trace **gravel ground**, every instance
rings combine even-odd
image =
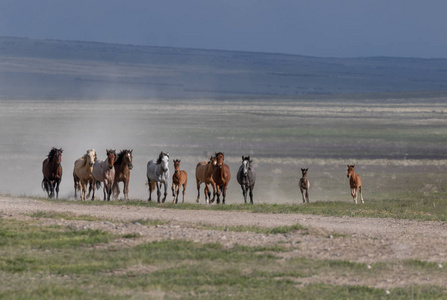
[[[366,264],[369,268],[371,264],[380,262],[393,263],[393,270],[378,278],[352,278],[330,274],[325,277],[299,278],[302,283],[322,282],[332,284],[345,284],[364,285],[385,288],[415,284],[426,284],[446,287],[447,274],[438,271],[436,276],[422,272],[408,274],[402,271],[401,261],[411,259],[435,262],[442,268],[447,256],[447,224],[440,222],[428,222],[389,219],[369,218],[331,217],[296,214],[260,214],[241,212],[210,211],[118,206],[87,206],[71,203],[54,203],[32,199],[0,196],[0,217],[35,221],[42,224],[54,224],[84,229],[88,228],[105,230],[119,234],[138,234],[140,239],[119,239],[113,244],[125,247],[145,242],[167,239],[184,239],[202,243],[215,242],[230,247],[236,244],[255,246],[266,246],[279,244],[291,250],[277,254],[285,258],[296,257],[305,257],[311,259],[347,260]],[[283,234],[266,234],[217,230],[211,226],[228,227],[242,225],[270,228],[296,224],[298,223],[309,229],[305,232],[299,231]],[[41,211],[70,213],[77,215],[89,215],[103,220],[91,221],[39,218],[31,218],[30,214]],[[144,219],[163,220],[162,225],[145,226],[134,221]]]

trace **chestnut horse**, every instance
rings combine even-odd
[[[215,157],[211,156],[209,161],[202,161],[197,164],[195,174],[198,194],[196,202],[199,203],[200,201],[200,184],[203,182],[205,185],[204,191],[205,197],[205,202],[208,204],[214,202],[216,194],[216,186],[212,177],[214,169],[216,165],[216,161]],[[211,200],[211,193],[209,188],[209,184],[211,184],[213,189],[213,197]]]
[[[215,153],[216,161],[216,167],[213,172],[213,179],[216,185],[217,189],[217,204],[221,203],[220,202],[220,195],[222,192],[222,203],[225,204],[226,192],[228,184],[231,178],[230,169],[228,165],[224,163],[224,153],[222,152],[218,152],[220,153]]]
[[[76,160],[74,164],[73,174],[74,180],[74,186],[75,192],[74,196],[76,200],[77,194],[76,194],[77,190],[80,190],[81,196],[81,200],[84,201],[86,200],[87,189],[87,185],[93,180],[92,172],[94,163],[96,160],[96,151],[93,149],[89,149],[83,157]]]
[[[163,204],[165,202],[167,195],[167,187],[169,175],[169,153],[161,152],[157,160],[150,160],[147,164],[147,175],[149,190],[149,197],[148,201],[151,201],[151,195],[154,188],[155,183],[157,190],[157,203],[160,203],[160,199],[161,193],[160,191],[162,183],[164,186],[164,196],[162,200]]]
[[[301,167],[302,177],[299,181],[299,185],[300,189],[302,195],[303,203],[309,203],[309,196],[310,182],[308,178],[307,177],[308,168],[303,169]]]
[[[348,169],[347,170],[347,176],[350,180],[351,195],[353,198],[355,204],[357,204],[357,198],[359,192],[360,194],[360,198],[362,203],[364,203],[363,197],[362,194],[362,183],[360,175],[356,174],[354,170],[355,165],[347,165]]]
[[[54,193],[56,190],[56,199],[58,199],[59,186],[61,181],[62,175],[62,168],[61,164],[62,156],[62,152],[63,152],[62,148],[58,149],[57,150],[54,146],[50,151],[46,158],[43,162],[42,167],[43,178],[41,186],[43,190],[47,192],[49,198],[54,198]]]
[[[178,197],[181,185],[182,187],[183,185],[182,198],[182,203],[184,203],[185,192],[187,184],[187,172],[183,170],[180,170],[180,164],[181,160],[175,160],[173,161],[174,165],[174,173],[172,177],[172,194],[174,198],[173,203],[177,204],[178,202]]]
[[[104,186],[103,185],[104,200],[110,201],[111,194],[115,176],[115,170],[114,165],[116,158],[116,150],[106,150],[107,159],[103,161],[98,159],[94,164],[92,173],[93,177],[93,194],[91,199],[94,200],[95,194],[95,188],[100,186],[100,182],[103,182]]]
[[[247,202],[247,190],[249,193],[250,199],[250,203],[253,204],[253,191],[256,179],[256,174],[253,167],[251,166],[252,161],[249,156],[245,157],[246,156],[242,156],[242,164],[239,169],[237,175],[237,180],[241,187],[243,193],[244,201],[246,204]]]
[[[124,196],[124,200],[128,200],[129,187],[130,175],[130,171],[133,167],[132,162],[132,154],[133,150],[129,150],[121,150],[114,164],[115,172],[115,177],[113,187],[113,195],[116,200],[120,193],[119,182],[123,182],[124,186],[123,192]]]

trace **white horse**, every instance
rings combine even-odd
[[[161,184],[164,184],[164,196],[162,200],[163,204],[165,202],[167,195],[167,187],[169,175],[169,167],[168,169],[169,161],[169,153],[161,152],[157,160],[150,160],[147,164],[147,176],[149,188],[149,197],[148,201],[151,201],[151,194],[156,184],[157,188],[157,194],[158,198],[157,202],[160,203],[160,198],[161,194],[160,190],[161,188]]]
[[[98,159],[95,163],[94,162],[92,176],[93,174],[93,194],[91,199],[94,200],[95,194],[95,189],[100,186],[100,182],[104,183],[103,191],[104,195],[104,200],[110,201],[111,194],[115,176],[115,172],[114,163],[116,159],[116,150],[106,150],[107,159],[103,161]]]

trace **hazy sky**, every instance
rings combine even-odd
[[[447,58],[447,1],[443,0],[238,0],[21,0],[0,0],[0,36],[11,36],[48,39],[79,40],[159,46],[173,46],[195,48],[273,52],[319,56],[353,57],[368,56],[440,57]]]

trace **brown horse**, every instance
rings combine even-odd
[[[174,173],[172,179],[172,194],[174,198],[173,203],[177,204],[178,202],[178,197],[181,185],[182,187],[183,185],[182,198],[182,203],[184,203],[185,192],[187,184],[187,172],[183,170],[180,170],[180,164],[181,160],[175,160],[173,161],[174,165]]]
[[[360,193],[360,198],[362,203],[364,203],[363,197],[362,194],[362,183],[360,175],[356,174],[354,170],[355,165],[347,165],[348,169],[347,170],[347,176],[350,180],[351,195],[353,198],[355,204],[357,204],[357,198],[359,191]]]
[[[128,200],[129,187],[130,175],[130,171],[133,167],[132,162],[132,158],[133,160],[132,154],[133,150],[125,150],[121,150],[114,164],[115,172],[115,177],[113,187],[113,195],[116,200],[120,193],[119,182],[123,182],[124,186],[123,192],[125,200]]]
[[[104,200],[110,201],[111,194],[115,176],[115,172],[114,165],[116,158],[116,150],[106,150],[107,159],[103,161],[98,159],[94,164],[92,172],[93,178],[93,194],[91,199],[94,200],[95,195],[95,191],[96,185],[100,186],[99,182],[103,182],[104,185],[103,190],[104,196]]]
[[[198,196],[196,202],[199,203],[200,201],[200,184],[203,182],[205,185],[204,191],[205,197],[205,202],[208,204],[214,202],[216,194],[216,186],[212,177],[214,169],[216,165],[216,161],[215,157],[211,156],[209,161],[202,161],[197,164],[195,173],[196,177],[196,181],[198,193]],[[209,184],[211,184],[213,188],[213,197],[211,201],[210,199],[211,193],[209,188]]]
[[[218,152],[220,153],[215,153],[216,161],[216,167],[213,172],[213,181],[215,182],[217,189],[217,204],[221,203],[220,202],[220,193],[222,193],[222,203],[225,204],[226,192],[227,187],[229,182],[231,178],[230,169],[228,165],[224,163],[224,153],[222,152]]]
[[[96,151],[93,149],[89,149],[83,157],[76,160],[74,164],[73,174],[74,180],[74,186],[75,192],[74,196],[76,200],[77,194],[76,194],[77,190],[80,190],[81,196],[81,200],[85,201],[87,192],[87,186],[93,179],[92,173],[93,169],[94,162],[96,161]]]
[[[58,198],[59,186],[61,181],[62,175],[62,165],[61,167],[62,153],[63,152],[62,148],[58,149],[57,150],[54,146],[50,151],[46,158],[43,162],[42,167],[43,178],[41,186],[43,190],[47,192],[49,198],[54,198],[54,193],[56,190],[56,199]]]
[[[302,177],[299,181],[299,185],[300,189],[302,195],[303,203],[309,203],[309,193],[310,183],[308,178],[307,177],[308,168],[303,169],[301,167]]]

